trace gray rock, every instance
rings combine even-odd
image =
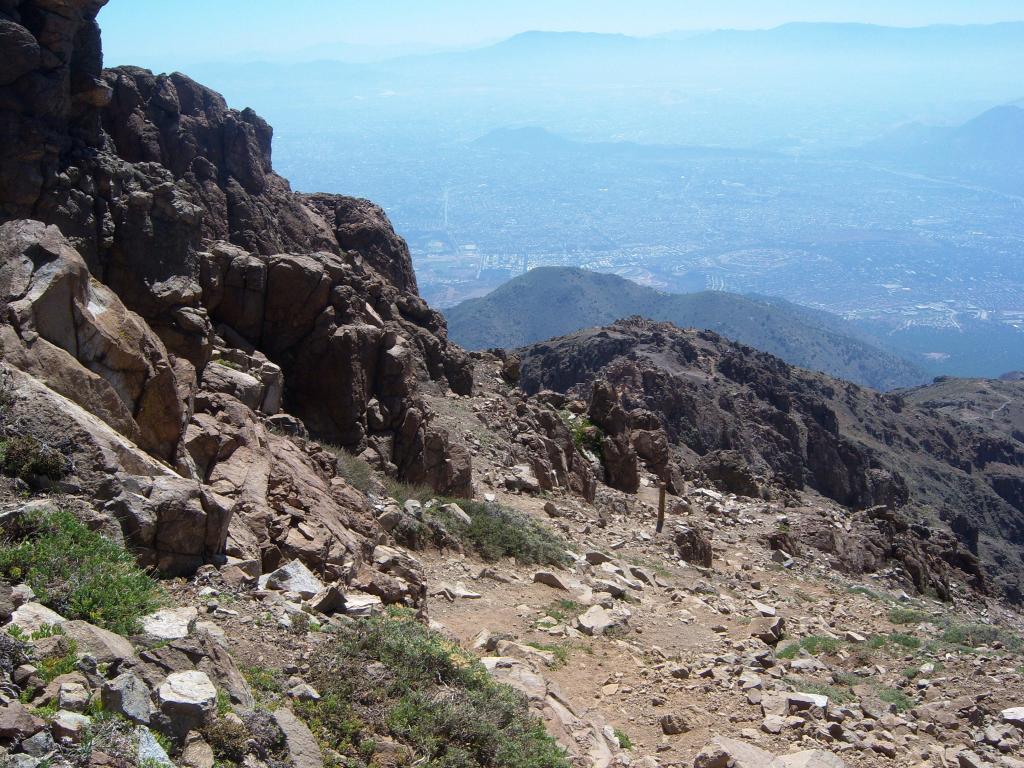
[[[360,618],[371,616],[383,609],[383,603],[380,597],[371,594],[349,592],[346,596],[345,615]]]
[[[274,711],[273,716],[274,720],[284,735],[290,765],[294,768],[323,768],[323,759],[321,749],[307,726],[286,708],[282,707]]]
[[[294,560],[272,572],[266,582],[266,589],[299,593],[305,600],[315,597],[324,587],[323,583],[299,560]]]
[[[659,718],[659,724],[664,735],[677,735],[685,733],[692,729],[684,716],[677,714],[667,714]]]
[[[65,710],[59,710],[51,722],[51,731],[56,741],[64,743],[78,744],[83,739],[92,721],[89,717],[79,713]]]
[[[107,630],[81,620],[68,621],[61,625],[65,635],[75,640],[79,654],[87,654],[95,659],[98,663],[115,664],[131,659],[135,656],[135,650],[131,643],[123,637]]]
[[[703,748],[694,761],[694,768],[767,768],[774,760],[774,755],[756,746],[725,737],[720,736],[715,738]]]
[[[577,629],[587,635],[594,636],[601,635],[611,629],[625,626],[630,615],[629,609],[619,608],[608,610],[599,605],[594,605],[576,619]]]
[[[47,756],[56,749],[56,745],[49,731],[43,730],[22,741],[21,748],[29,755],[36,758],[43,758]]]
[[[160,765],[166,768],[176,768],[167,753],[150,730],[142,725],[135,730],[137,743],[136,754],[138,764]]]
[[[153,712],[150,691],[144,682],[131,672],[125,672],[114,679],[105,683],[101,692],[101,700],[105,710],[119,714],[138,724],[145,725],[149,723]]]
[[[822,750],[806,750],[799,752],[778,757],[767,768],[847,768],[845,761],[833,753]]]

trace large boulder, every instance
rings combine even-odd
[[[0,225],[0,313],[5,323],[0,329],[0,353],[8,362],[37,377],[41,382],[95,414],[120,433],[161,459],[172,459],[182,430],[183,413],[173,366],[161,341],[138,316],[128,310],[110,289],[92,279],[84,261],[56,228],[36,221],[15,221]]]

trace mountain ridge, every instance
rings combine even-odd
[[[683,294],[660,292],[617,276],[568,267],[539,267],[501,286],[487,296],[467,301],[446,310],[450,338],[468,348],[519,347],[584,328],[603,325],[634,314],[672,322],[683,327],[699,326],[778,356],[792,364],[821,371],[879,389],[892,389],[924,383],[930,378],[920,369],[892,353],[850,336],[816,325],[781,302],[718,292]]]

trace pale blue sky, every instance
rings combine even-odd
[[[763,28],[791,21],[854,21],[903,26],[943,23],[964,24],[1024,19],[1023,0],[754,0],[410,0],[152,0],[111,0],[101,14],[107,65],[134,63],[148,66],[175,60],[183,62],[248,57],[254,52],[273,57],[313,48],[320,54],[334,43],[380,47],[464,46],[487,42],[534,29],[609,32],[643,35],[682,29]]]

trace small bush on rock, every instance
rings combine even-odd
[[[54,481],[62,479],[67,471],[67,462],[62,454],[29,436],[0,440],[0,467],[4,474],[32,483],[39,477]]]
[[[139,618],[159,608],[162,594],[157,582],[138,567],[133,556],[120,545],[89,529],[69,512],[61,510],[31,515],[25,518],[16,534],[0,548],[0,574],[9,579],[28,583],[42,603],[69,619],[81,619],[123,635],[129,635],[139,631]]]

